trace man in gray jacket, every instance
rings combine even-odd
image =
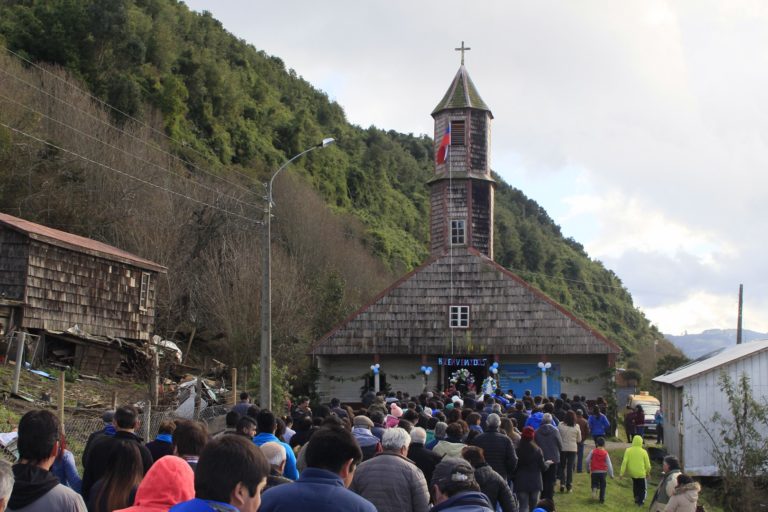
[[[410,460],[406,457],[411,439],[407,431],[397,427],[388,429],[384,432],[382,440],[383,451],[359,465],[349,488],[375,505],[378,512],[421,512],[428,510],[429,496],[427,482],[421,470]]]
[[[559,430],[552,423],[552,415],[549,413],[545,413],[542,418],[542,422],[535,434],[535,441],[541,449],[543,453],[545,461],[552,461],[552,463],[542,475],[543,483],[543,489],[541,494],[541,498],[553,499],[560,458],[560,453],[563,448],[562,439]]]
[[[60,449],[60,427],[58,418],[48,410],[35,410],[26,413],[19,422],[17,444],[20,458],[18,463],[12,467],[15,480],[8,505],[8,510],[16,512],[87,512],[86,507],[81,496],[71,489],[60,484],[57,478],[49,471]]]

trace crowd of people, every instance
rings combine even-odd
[[[47,410],[30,411],[22,417],[18,429],[19,462],[12,467],[0,463],[0,510],[35,512],[51,511],[210,512],[275,512],[305,510],[320,512],[335,510],[394,512],[451,511],[554,512],[558,493],[572,493],[575,473],[590,472],[593,498],[597,504],[607,501],[606,480],[615,476],[605,439],[612,432],[601,397],[589,402],[582,396],[548,398],[526,394],[519,400],[498,390],[489,396],[455,392],[410,396],[405,393],[368,393],[356,410],[336,399],[312,409],[307,399],[299,399],[282,418],[253,404],[245,392],[226,417],[226,429],[211,436],[203,423],[185,420],[164,421],[155,440],[146,443],[137,435],[139,411],[130,404],[104,414],[104,428],[91,434],[83,452],[81,480],[56,416]],[[665,511],[686,512],[695,510],[699,486],[683,473],[673,456],[664,460],[665,475],[651,501],[651,512]],[[635,504],[644,505],[650,465],[642,437],[636,434],[622,461],[620,475],[632,477]],[[585,440],[594,439],[595,447],[585,455]]]

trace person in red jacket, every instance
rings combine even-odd
[[[195,495],[194,482],[194,473],[187,461],[179,457],[173,456],[165,456],[156,462],[147,473],[138,488],[133,506],[115,511],[119,512],[165,512],[176,504],[192,499]]]
[[[586,463],[587,473],[591,473],[591,481],[592,495],[593,499],[599,497],[599,502],[603,504],[605,500],[606,484],[606,476],[614,477],[613,468],[609,453],[604,449],[605,442],[604,438],[600,437],[596,439],[596,448],[589,453],[585,461]]]

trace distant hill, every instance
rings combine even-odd
[[[687,357],[694,359],[714,350],[735,344],[736,342],[736,329],[709,329],[697,334],[687,334],[678,336],[665,334],[666,339],[682,350]],[[748,342],[760,339],[768,339],[768,333],[763,333],[747,330],[743,330],[743,341]]]

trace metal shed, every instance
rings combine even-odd
[[[754,398],[759,401],[765,400],[768,395],[768,340],[760,340],[729,347],[713,353],[678,369],[653,379],[662,386],[661,399],[664,418],[664,440],[668,453],[679,457],[687,474],[698,476],[718,476],[718,470],[713,453],[713,443],[706,431],[713,433],[716,440],[719,433],[719,426],[712,419],[715,412],[728,415],[728,400],[721,388],[720,375],[725,372],[734,382],[744,374],[749,376]],[[689,409],[688,402],[692,404],[693,410]],[[703,424],[696,420],[694,413]]]

